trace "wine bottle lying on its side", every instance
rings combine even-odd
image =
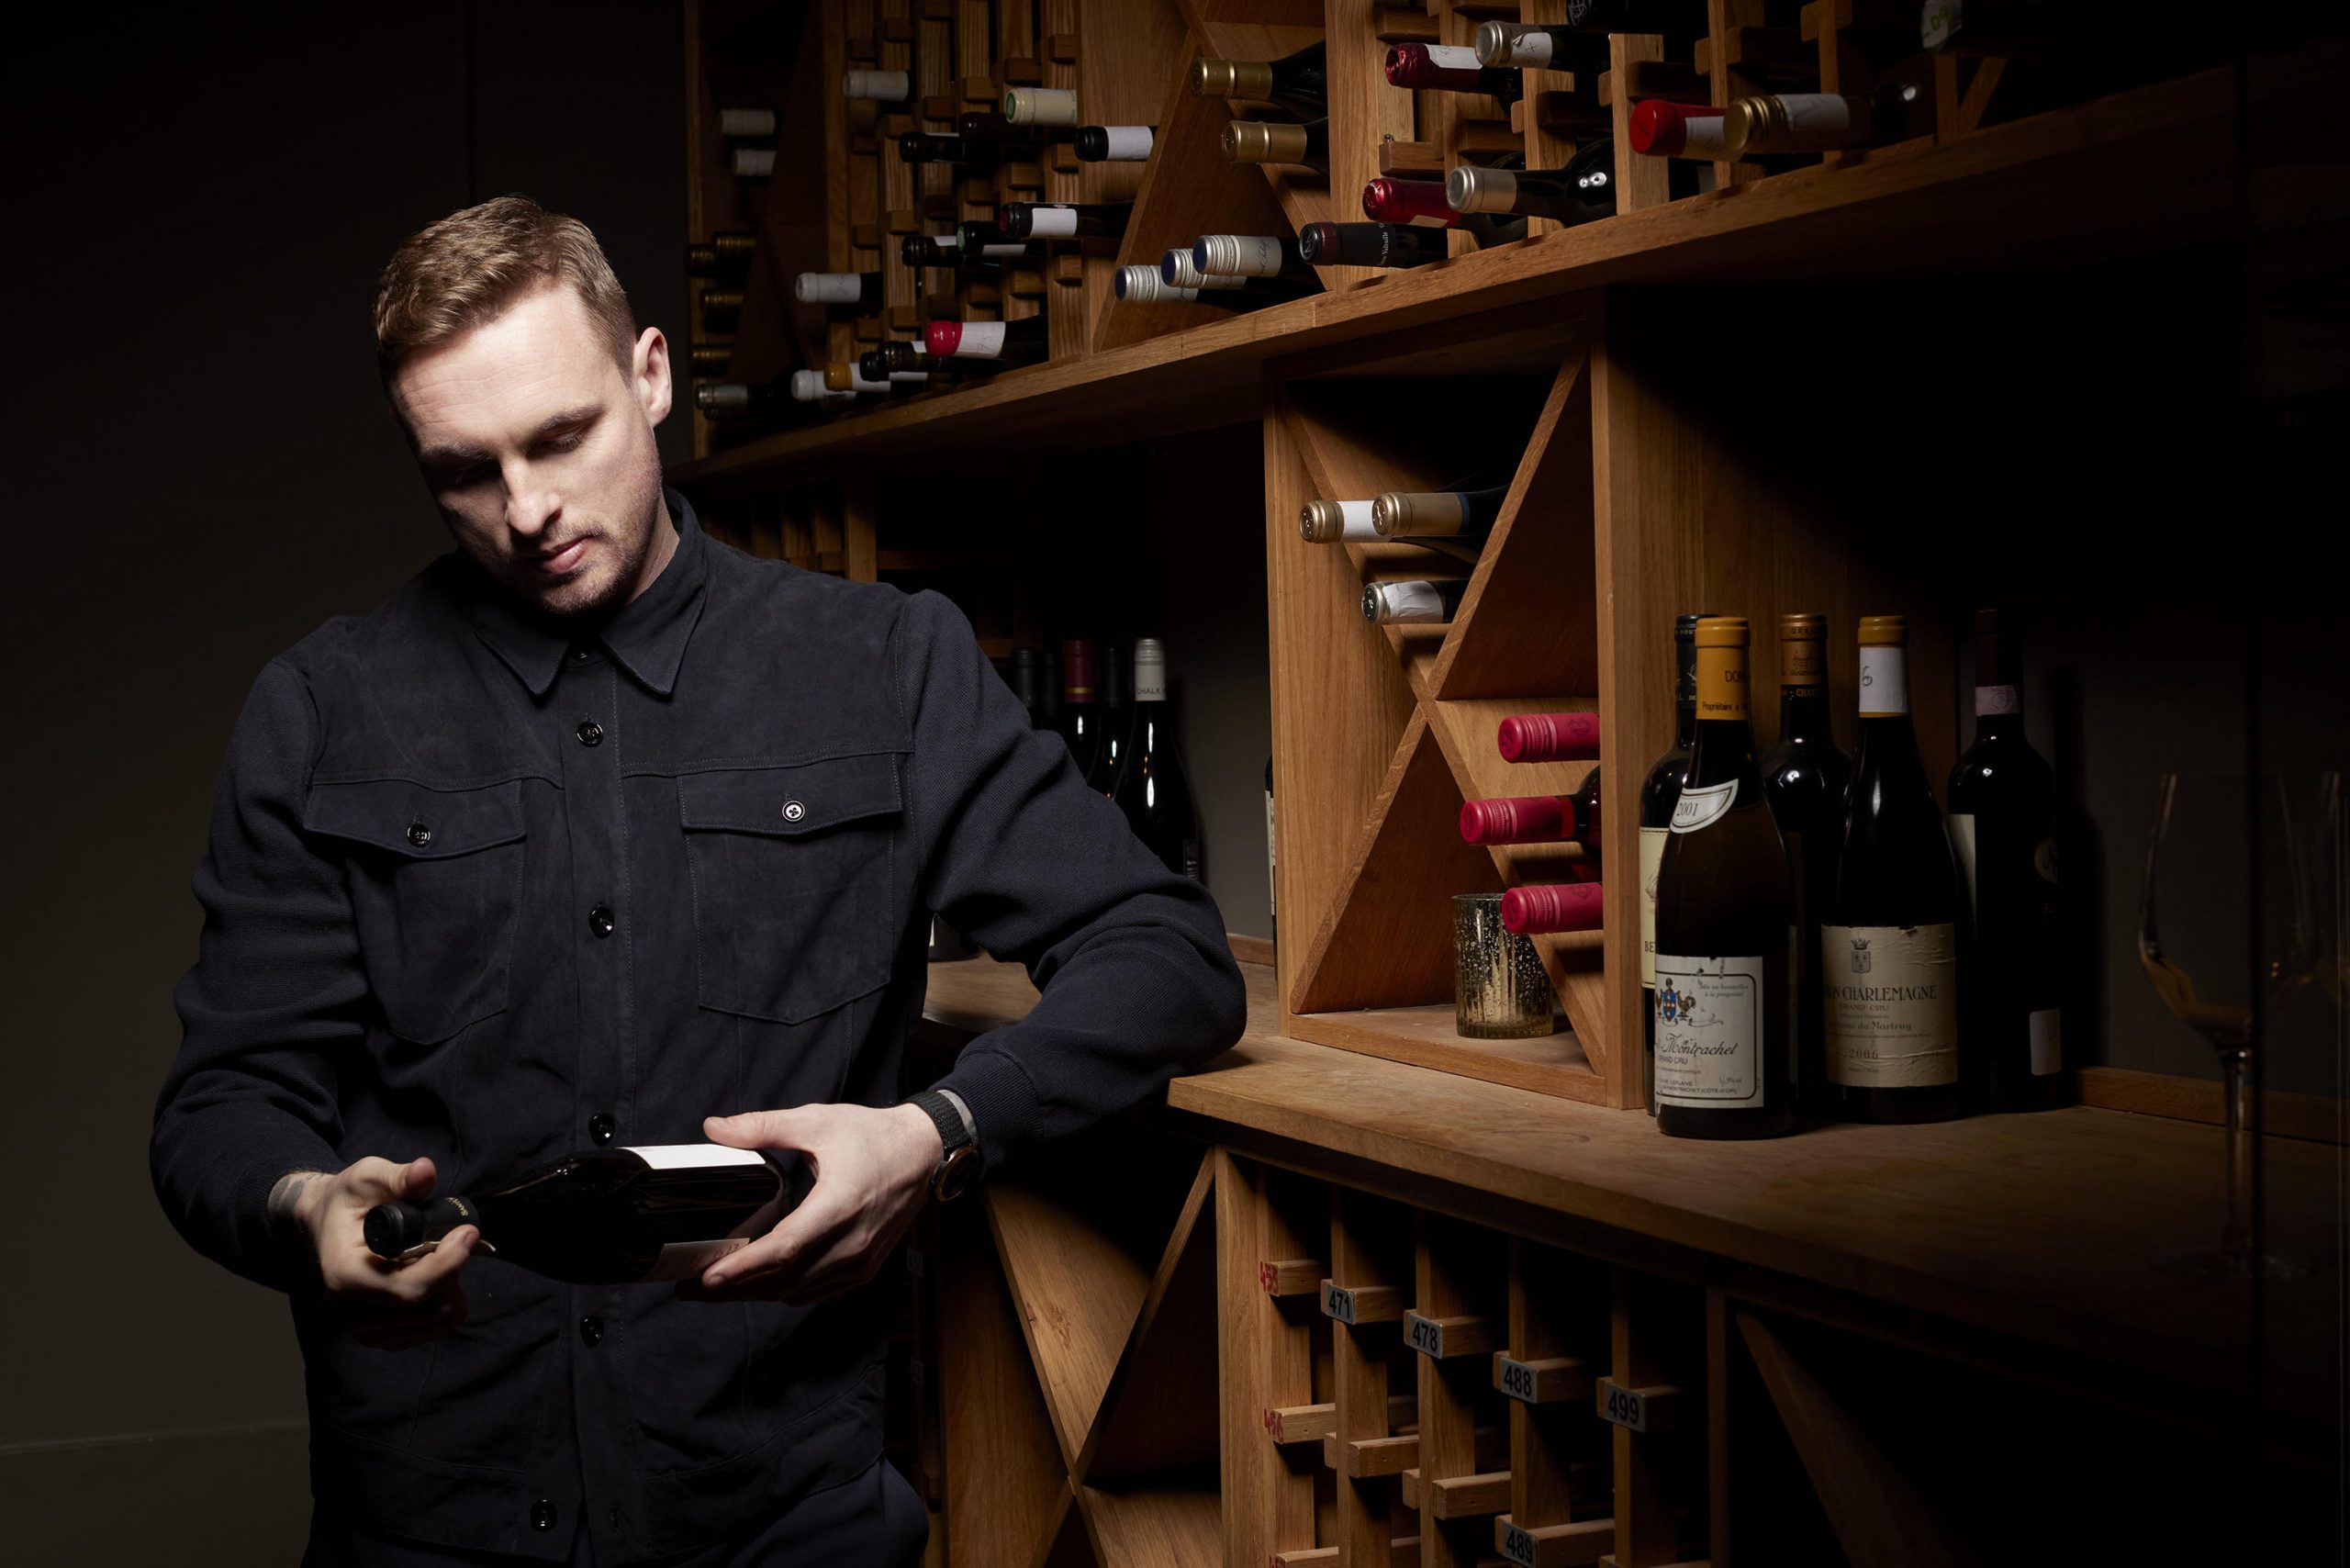
[[[383,1259],[402,1260],[429,1253],[447,1234],[466,1224],[479,1227],[483,1253],[558,1281],[587,1285],[696,1279],[712,1261],[771,1229],[789,1207],[784,1174],[757,1151],[713,1144],[622,1147],[577,1152],[491,1192],[435,1197],[419,1204],[395,1200],[372,1208],[362,1224],[369,1249]]]

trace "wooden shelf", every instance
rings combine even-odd
[[[1806,1285],[2051,1351],[2068,1364],[2114,1366],[2218,1394],[2236,1388],[2249,1321],[2241,1287],[2164,1273],[2154,1260],[2211,1244],[2221,1223],[2221,1146],[2217,1131],[2195,1123],[2086,1107],[1916,1126],[1832,1125],[1772,1141],[1714,1143],[1662,1137],[1649,1119],[1281,1036],[1270,970],[1248,965],[1251,1025],[1236,1049],[1169,1088],[1168,1104],[1200,1118],[1210,1138],[1304,1163],[1317,1150],[1393,1195],[1604,1256],[1612,1251],[1702,1279],[1718,1260],[1752,1288],[1762,1270],[1791,1292]],[[2333,1364],[2331,1295],[2272,1292],[2267,1329],[2282,1406],[2310,1414]],[[2332,1147],[2272,1138],[2270,1232],[2277,1247],[2323,1248],[2331,1217],[2309,1206],[2331,1189]],[[933,967],[930,1016],[991,1027],[1023,1015],[1036,995],[1019,968],[982,959]]]
[[[1910,144],[1839,166],[1800,170],[1377,278],[1371,282],[1091,354],[1001,374],[977,385],[928,395],[744,444],[671,469],[670,480],[700,495],[778,486],[890,453],[969,450],[1015,435],[1024,454],[1246,420],[1258,411],[1261,370],[1278,358],[1288,375],[1348,367],[1347,355],[1317,368],[1316,353],[1445,324],[1428,344],[1477,345],[1552,322],[1560,297],[1611,285],[1703,281],[1748,283],[2038,267],[2180,241],[2227,221],[2233,187],[2233,94],[2229,72],[2207,72],[1985,129],[1945,145]],[[2255,65],[2255,92],[2262,100],[2303,90],[2335,51],[2322,49]]]

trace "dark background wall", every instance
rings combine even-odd
[[[6,428],[17,556],[0,582],[16,668],[1,937],[10,1003],[0,1094],[14,1125],[0,1147],[9,1288],[0,1293],[0,1555],[17,1562],[293,1563],[308,1514],[300,1363],[282,1302],[196,1257],[166,1225],[149,1187],[145,1149],[154,1093],[179,1038],[169,991],[194,956],[200,917],[189,890],[226,735],[259,666],[331,614],[364,612],[450,543],[386,416],[374,370],[368,315],[376,274],[403,236],[469,201],[516,189],[582,218],[598,232],[643,320],[684,341],[682,23],[665,4],[428,1],[397,7],[307,7],[297,21],[250,8],[83,12],[87,22],[14,23],[6,59],[13,361]],[[673,419],[663,450],[681,456],[682,418]]]

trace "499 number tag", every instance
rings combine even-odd
[[[1650,1429],[1648,1398],[1641,1391],[1621,1387],[1612,1382],[1603,1380],[1600,1385],[1600,1413],[1607,1421],[1633,1431],[1645,1433]]]

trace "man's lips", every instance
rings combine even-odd
[[[579,564],[589,541],[584,537],[573,542],[555,553],[532,557],[532,564],[539,570],[546,574],[559,575],[568,572]]]

